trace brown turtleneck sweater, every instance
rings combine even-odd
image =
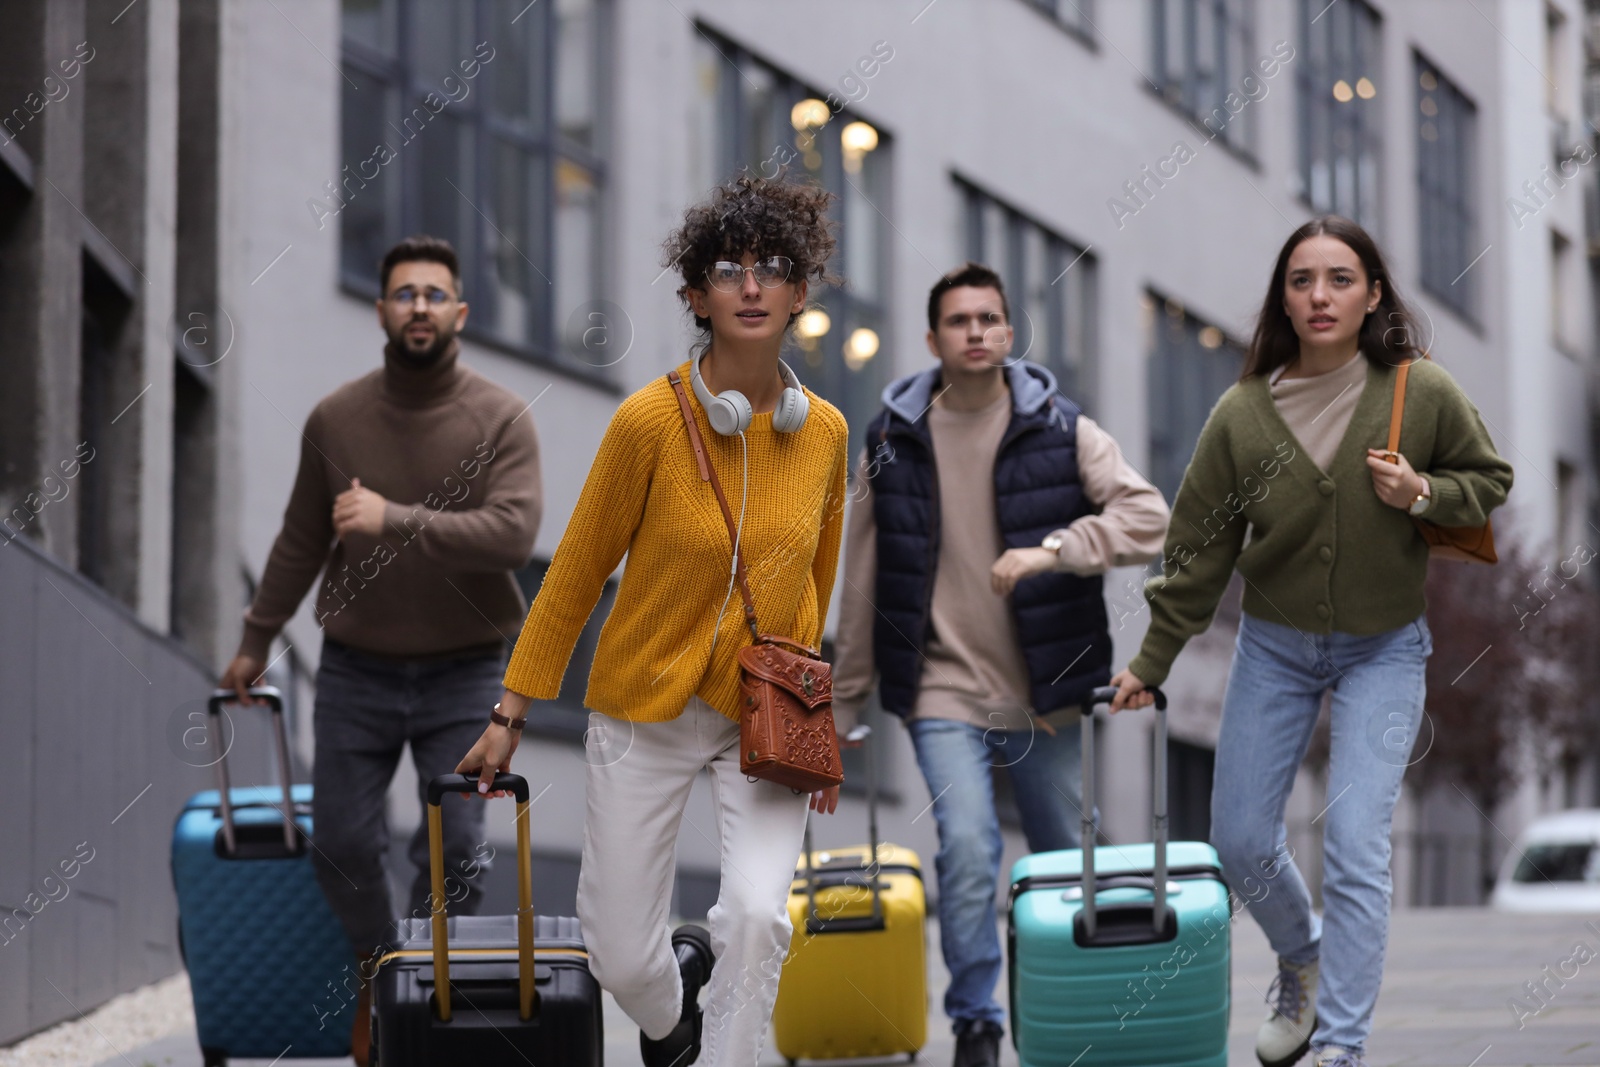
[[[264,659],[270,644],[324,569],[314,611],[328,638],[371,653],[397,657],[432,657],[491,647],[514,639],[527,608],[511,573],[529,560],[541,515],[542,495],[536,433],[524,400],[460,363],[454,344],[436,364],[419,370],[386,348],[384,367],[340,387],[317,404],[306,421],[298,471],[285,516],[246,618],[239,652]],[[385,530],[376,538],[355,533],[336,541],[332,517],[334,500],[354,479],[388,500]]]

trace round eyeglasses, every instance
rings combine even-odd
[[[735,292],[743,285],[746,272],[752,272],[758,285],[767,288],[776,288],[788,280],[793,265],[789,257],[775,256],[761,260],[749,268],[730,261],[717,261],[707,269],[707,279],[713,287],[724,292]]]
[[[420,292],[411,286],[405,286],[390,294],[388,300],[400,309],[409,308],[419,303],[426,309],[430,306],[439,306],[452,302],[455,298],[440,287],[429,287]]]

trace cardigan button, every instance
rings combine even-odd
[[[1315,610],[1317,614],[1321,619],[1326,620],[1331,617],[1331,607],[1326,603],[1318,603]]]
[[[1324,479],[1318,483],[1318,490],[1325,496],[1332,496],[1336,488],[1335,484],[1332,480]]]
[[[1318,553],[1321,560],[1326,563],[1332,561],[1333,557],[1333,553],[1331,547],[1324,545],[1319,548]]]

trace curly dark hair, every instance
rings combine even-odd
[[[837,244],[828,210],[836,196],[813,183],[788,181],[782,173],[772,180],[745,174],[717,188],[708,200],[689,209],[680,228],[674,231],[663,245],[663,266],[677,269],[684,282],[677,291],[687,307],[689,289],[705,290],[707,271],[718,259],[740,260],[747,251],[759,259],[777,255],[787,256],[793,263],[790,281],[814,278],[818,283],[837,284],[839,280],[828,272],[827,264]],[[697,329],[709,333],[711,320],[694,315]],[[799,317],[791,314],[789,326]]]

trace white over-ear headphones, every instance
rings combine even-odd
[[[691,366],[691,385],[706,412],[711,427],[720,435],[731,436],[743,433],[749,426],[754,415],[750,401],[739,391],[730,389],[713,395],[703,381],[699,370],[702,352],[695,356]],[[793,433],[801,429],[808,415],[809,401],[793,371],[780,358],[779,371],[784,387],[772,415],[773,429],[778,432]]]

